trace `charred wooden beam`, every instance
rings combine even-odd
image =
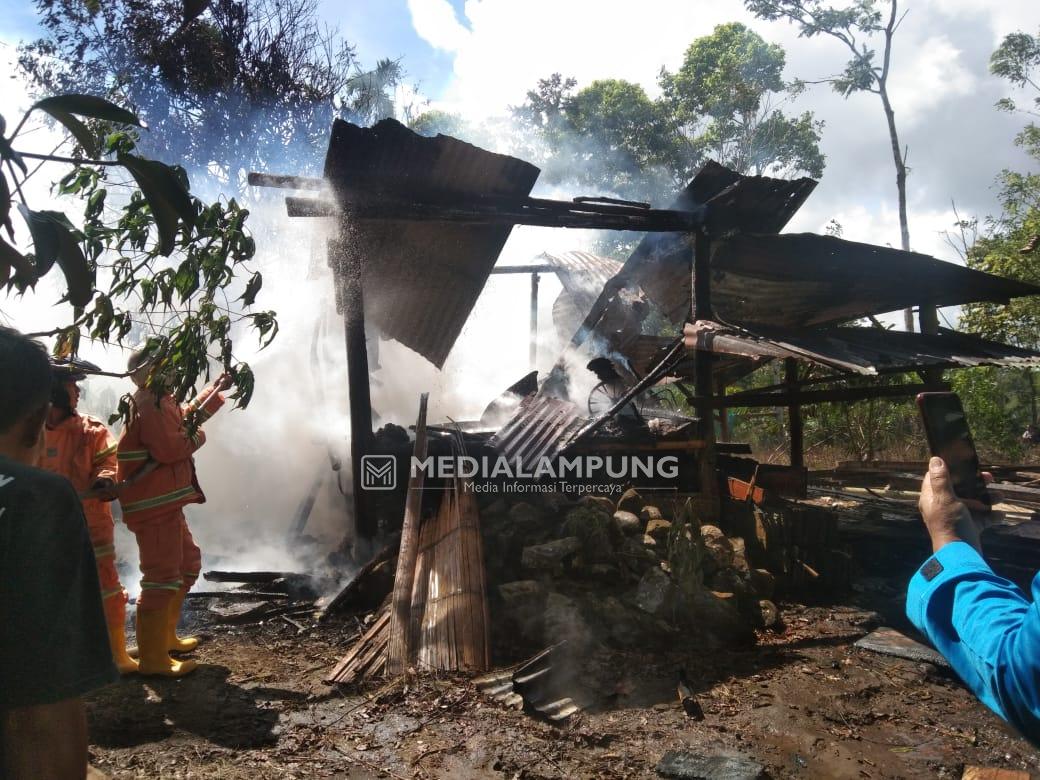
[[[345,344],[346,348],[350,422],[350,443],[354,524],[357,536],[364,539],[373,539],[377,530],[376,517],[366,511],[365,493],[362,487],[362,457],[370,452],[373,434],[368,352],[364,318],[364,304],[361,280],[361,259],[346,240],[329,240],[328,247],[332,264],[342,270],[341,277],[344,281],[342,293]]]
[[[804,464],[804,448],[803,423],[800,404],[797,400],[797,393],[795,389],[798,381],[798,362],[793,358],[788,358],[784,360],[785,377],[791,388],[787,394],[794,400],[788,407],[788,417],[790,441],[790,466],[801,468]]]
[[[368,576],[380,565],[391,559],[398,551],[400,543],[400,534],[395,533],[387,544],[363,567],[348,581],[323,609],[319,616],[319,622],[324,621],[329,616],[335,613],[348,604]]]
[[[903,384],[889,386],[842,388],[815,391],[770,393],[745,393],[710,399],[694,399],[716,407],[737,408],[766,407],[789,407],[793,404],[804,405],[829,402],[849,402],[873,399],[891,399],[912,396],[935,387],[923,384]]]
[[[208,581],[221,582],[259,584],[270,583],[279,580],[286,580],[307,576],[297,573],[269,571],[241,572],[213,570],[204,573],[203,578]]]
[[[359,195],[358,199],[340,205],[325,199],[290,197],[285,198],[289,217],[325,217],[342,215],[353,219],[456,222],[478,224],[528,225],[554,227],[651,232],[693,232],[705,223],[705,210],[677,211],[583,202],[561,201],[533,198],[503,198],[488,196],[473,200],[443,198],[439,201],[411,201]]]
[[[549,265],[534,265],[522,266],[497,266],[492,269],[491,274],[508,274],[537,273],[554,273],[558,270],[555,266]]]
[[[326,188],[327,182],[323,179],[297,176],[250,172],[247,177],[249,185],[256,186],[300,190],[320,190]]]

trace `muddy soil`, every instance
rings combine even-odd
[[[690,750],[703,755],[744,756],[762,765],[764,778],[959,778],[966,764],[1024,770],[1040,779],[1040,754],[979,704],[949,673],[931,665],[872,654],[851,645],[871,628],[897,619],[891,612],[879,616],[877,600],[858,595],[831,606],[782,605],[784,629],[759,634],[756,646],[719,653],[698,652],[697,636],[679,636],[671,646],[637,653],[602,653],[590,658],[582,676],[597,679],[596,705],[559,726],[488,699],[467,678],[418,676],[372,682],[359,690],[330,688],[321,680],[359,633],[365,616],[351,616],[301,630],[284,619],[235,629],[215,623],[212,614],[200,609],[193,617],[206,639],[196,655],[202,668],[183,680],[128,678],[88,698],[92,763],[113,778],[484,778],[657,778],[655,768],[665,751]],[[703,711],[703,721],[687,716],[675,695],[678,670],[683,668]]]

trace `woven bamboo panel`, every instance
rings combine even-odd
[[[439,671],[484,671],[490,668],[489,620],[483,552],[476,499],[463,480],[454,480],[450,488],[446,490],[437,514],[422,525],[411,601],[412,635],[415,639],[414,656],[418,668]]]

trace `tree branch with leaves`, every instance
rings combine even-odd
[[[810,82],[829,84],[846,99],[856,92],[868,92],[878,95],[884,112],[895,171],[901,243],[904,252],[911,249],[908,221],[906,188],[908,150],[902,146],[895,121],[895,113],[890,99],[889,86],[894,37],[907,12],[899,13],[898,0],[858,0],[844,7],[832,6],[820,0],[745,0],[746,7],[759,18],[773,21],[782,19],[797,25],[800,37],[826,36],[841,43],[850,56],[840,74]],[[914,331],[912,309],[904,312],[905,330]],[[872,42],[880,38],[880,63],[878,59],[879,48]]]
[[[249,404],[255,381],[249,365],[236,359],[234,349],[235,326],[250,325],[259,333],[262,347],[270,343],[279,330],[274,311],[251,311],[262,285],[262,274],[251,265],[256,245],[246,229],[248,214],[234,199],[205,203],[192,195],[185,170],[137,154],[137,140],[144,126],[134,113],[96,96],[69,93],[35,102],[8,136],[4,119],[0,116],[0,158],[7,173],[0,171],[0,220],[10,241],[0,237],[0,284],[23,295],[35,290],[36,284],[58,266],[64,278],[62,299],[71,306],[71,319],[35,336],[54,336],[56,355],[75,355],[83,338],[123,346],[148,345],[152,353],[153,374],[182,401],[192,395],[215,363],[232,376],[236,387],[232,396],[241,408]],[[25,183],[46,165],[68,168],[56,185],[56,195],[77,198],[83,209],[79,227],[61,211],[32,208],[25,196]],[[72,156],[36,152],[23,148],[23,129],[33,112],[43,113],[62,126],[76,146]],[[18,251],[12,215],[17,213],[24,220],[33,251]],[[128,196],[112,197],[112,192],[127,188]],[[25,160],[40,162],[31,171]]]

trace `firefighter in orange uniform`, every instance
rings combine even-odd
[[[80,494],[96,561],[113,660],[122,675],[137,671],[138,665],[127,653],[124,630],[128,596],[121,583],[115,566],[114,523],[109,503],[114,497],[111,491],[117,475],[116,442],[102,421],[77,411],[80,393],[77,383],[87,378],[85,371],[98,371],[97,365],[75,359],[54,361],[52,397],[45,428],[45,451],[40,467],[66,477]]]
[[[186,413],[196,409],[205,420],[224,404],[220,391],[231,386],[230,376],[222,375],[189,404],[182,408],[168,392],[157,398],[154,390],[145,387],[151,372],[148,354],[142,349],[131,356],[127,366],[137,390],[132,396],[130,419],[118,442],[120,497],[125,524],[137,537],[142,575],[137,611],[138,659],[141,674],[180,677],[196,669],[195,661],[173,659],[169,653],[191,652],[198,644],[196,637],[177,638],[176,630],[185,596],[200,574],[201,554],[186,523],[182,508],[188,504],[206,501],[196,478],[193,453],[206,442],[201,428],[189,436],[184,423]]]

